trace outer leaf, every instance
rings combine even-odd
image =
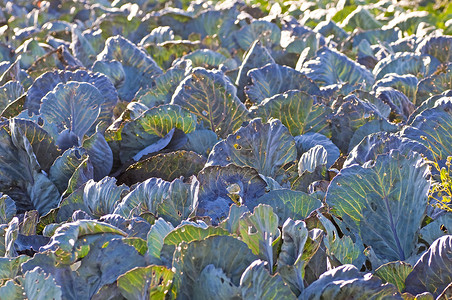
[[[204,127],[210,129],[216,133],[221,137],[225,137],[239,128],[242,122],[246,120],[247,109],[245,107],[236,96],[236,89],[223,73],[218,71],[209,71],[202,68],[195,68],[191,75],[187,76],[180,84],[176,90],[171,101],[172,104],[177,104],[187,109],[198,117],[198,122],[203,122]]]
[[[49,177],[52,181],[57,187],[61,194],[67,189],[68,183],[70,179],[76,170],[88,156],[86,152],[83,148],[72,148],[65,151],[61,156],[56,159],[50,169],[49,173]]]
[[[79,70],[74,72],[57,70],[59,71],[48,72],[38,77],[30,88],[27,93],[27,98],[24,107],[38,115],[41,104],[41,100],[47,93],[51,91],[60,83],[64,84],[70,81],[84,82],[92,84],[98,89],[104,100],[101,105],[101,111],[98,120],[103,120],[109,124],[112,116],[113,110],[118,100],[118,94],[112,83],[108,78],[108,77],[100,73],[94,73],[89,71]]]
[[[20,270],[20,265],[30,259],[31,258],[25,255],[21,255],[14,258],[8,258],[4,257],[0,258],[0,279],[5,280],[13,278],[17,276]]]
[[[436,57],[441,63],[446,64],[452,61],[452,38],[449,36],[430,36],[422,41],[418,46],[416,51],[422,54],[427,54]]]
[[[188,243],[195,241],[199,241],[205,239],[205,238],[213,235],[217,236],[229,235],[229,232],[219,227],[214,227],[210,226],[206,227],[202,227],[188,223],[182,225],[178,227],[165,236],[164,243],[167,245],[172,245],[176,246],[183,242]]]
[[[0,167],[1,185],[1,190],[5,190],[9,189],[8,194],[14,198],[14,188],[26,188],[26,182],[32,182],[34,173],[38,168],[38,164],[32,150],[31,146],[25,136],[21,136],[21,131],[16,127],[12,133],[16,137],[13,139],[4,127],[0,129],[0,157],[1,163]],[[20,199],[15,199],[15,201],[20,201]]]
[[[41,268],[36,267],[34,270],[26,272],[24,276],[23,284],[22,286],[26,296],[29,299],[43,300],[51,298],[57,300],[62,298],[62,294],[60,286],[56,285],[55,281],[52,275],[46,275]]]
[[[42,250],[50,250],[54,251],[61,263],[66,263],[75,262],[80,254],[74,248],[76,241],[79,239],[93,235],[99,235],[103,233],[110,233],[119,236],[126,236],[126,233],[116,227],[105,223],[92,220],[81,220],[74,222],[65,224],[59,227],[55,232],[50,241]]]
[[[324,227],[326,231],[327,237],[324,241],[326,252],[332,261],[337,260],[342,264],[353,264],[356,268],[361,268],[366,259],[364,253],[364,248],[360,239],[355,242],[353,242],[352,238],[345,234],[341,237],[339,235],[336,229],[331,221],[330,221],[322,215],[318,214],[317,216]]]
[[[140,41],[139,45],[144,45],[148,43],[154,43],[156,44],[171,40],[174,40],[174,33],[170,26],[161,26],[155,28],[147,35]]]
[[[7,224],[4,224],[0,225],[0,255],[3,256],[4,256],[6,252],[6,248],[7,246],[5,242],[5,238],[7,229],[8,229],[8,225]]]
[[[159,178],[149,178],[148,180],[144,181],[135,187],[135,189],[125,196],[122,200],[117,206],[114,213],[122,216],[128,218],[131,212],[132,214],[135,208],[139,209],[139,212],[149,212],[154,213],[156,212],[157,204],[164,199],[165,194],[167,199],[172,196],[168,192],[170,188],[171,183],[163,180]]]
[[[395,134],[384,132],[378,132],[369,135],[363,139],[360,143],[351,150],[349,155],[344,163],[344,167],[350,166],[356,163],[362,165],[368,161],[375,160],[378,155],[387,153],[391,150],[398,150],[401,154],[406,156],[413,152],[421,153],[428,156],[427,153],[428,152],[427,148],[418,142],[407,138],[403,138]]]
[[[109,214],[113,212],[118,201],[120,201],[121,197],[124,193],[128,192],[129,188],[125,185],[117,186],[116,183],[116,179],[113,177],[105,177],[97,183],[91,179],[84,185],[84,189],[83,198],[85,204],[88,209],[90,214],[96,217],[100,217]]]
[[[362,6],[358,6],[355,10],[350,13],[343,21],[341,25],[346,31],[351,31],[355,28],[361,28],[364,30],[379,29],[382,25],[372,14],[368,9]]]
[[[358,299],[364,299],[368,298],[379,299],[389,298],[396,299],[402,299],[395,286],[391,285],[383,285],[379,279],[360,272],[354,265],[344,265],[326,272],[322,276],[303,291],[300,297],[303,299],[311,299],[316,300],[328,298],[329,299],[349,299],[353,298]]]
[[[375,119],[377,120],[372,120],[358,128],[353,134],[348,147],[348,152],[351,152],[358,144],[369,136],[375,133],[381,132],[386,133],[391,133],[396,132],[400,129],[396,124],[391,123],[384,119]]]
[[[324,147],[320,145],[316,145],[301,155],[298,165],[298,172],[300,176],[305,172],[313,173],[317,167],[327,164],[327,152]]]
[[[1,195],[0,200],[0,224],[8,224],[11,220],[16,214],[16,206],[14,200],[13,200],[7,195]]]
[[[322,235],[320,234],[312,239],[309,237],[309,233],[304,222],[299,220],[295,221],[289,218],[285,222],[282,229],[282,235],[283,241],[277,263],[277,269],[286,283],[291,287],[292,291],[298,295],[304,288],[304,283],[303,281],[305,273],[304,269],[307,263],[317,251],[321,241]]]
[[[354,95],[350,95],[344,98],[344,103],[338,108],[336,113],[332,118],[332,140],[342,152],[346,153],[347,151],[354,132],[360,127],[372,120],[377,119],[384,119],[377,107],[367,100],[362,100]]]
[[[249,209],[245,206],[244,205],[238,206],[236,204],[232,204],[230,207],[228,218],[218,225],[223,228],[227,229],[229,233],[239,235],[239,220],[242,215],[247,212],[249,212]]]
[[[425,226],[420,230],[420,237],[424,240],[431,245],[437,239],[445,235],[444,226],[449,234],[452,232],[452,212],[443,211],[444,213],[433,221]]]
[[[56,145],[51,135],[42,128],[37,124],[31,121],[19,119],[14,119],[14,125],[19,128],[23,135],[27,138],[31,145],[34,153],[39,164],[41,169],[48,172],[51,166],[57,157],[61,154]]]
[[[377,276],[382,279],[383,282],[388,282],[394,284],[398,288],[399,292],[405,291],[405,281],[408,275],[412,272],[413,268],[412,266],[404,262],[400,261],[395,262],[391,262],[383,265],[376,269],[374,273]]]
[[[81,280],[88,292],[86,296],[90,298],[104,285],[111,284],[117,280],[119,276],[136,267],[145,267],[146,265],[144,257],[139,254],[134,247],[126,244],[120,239],[114,239],[106,242],[105,240],[100,239],[90,245],[90,249],[87,255],[82,259],[80,267],[77,270]],[[127,257],[123,257],[125,253]]]
[[[398,119],[406,120],[413,112],[415,109],[415,105],[403,93],[397,90],[390,87],[381,87],[376,89],[376,96],[391,107],[391,111],[394,116]]]
[[[376,254],[382,259],[397,260],[404,260],[412,254],[417,237],[417,232],[424,217],[427,203],[427,192],[429,188],[429,183],[426,178],[429,172],[423,158],[416,153],[406,157],[396,151],[392,151],[388,154],[378,156],[374,165],[367,164],[363,167],[355,165],[342,169],[340,174],[335,177],[331,183],[326,196],[326,203],[332,207],[332,212],[343,219],[348,227],[359,234],[364,244],[372,246]]]
[[[94,174],[92,165],[88,158],[87,158],[81,162],[72,175],[68,182],[68,184],[67,188],[64,193],[65,195],[69,195],[85,184],[89,180],[93,179]]]
[[[200,183],[199,200],[197,215],[202,216],[209,216],[214,224],[220,223],[221,219],[228,217],[229,207],[234,203],[231,198],[237,196],[241,204],[247,205],[248,201],[252,202],[254,200],[265,194],[267,183],[261,178],[256,170],[248,167],[239,167],[233,164],[224,167],[214,166],[203,169],[198,175],[198,179]]]
[[[314,82],[303,74],[291,68],[272,63],[257,69],[253,69],[248,72],[248,75],[251,79],[252,84],[245,87],[245,92],[248,98],[254,103],[260,103],[265,99],[290,90],[298,90],[303,91],[311,95],[321,95],[320,90]]]
[[[198,173],[204,166],[206,159],[194,152],[182,150],[173,152],[159,154],[138,162],[127,168],[125,172],[120,177],[120,181],[125,183],[130,186],[131,185],[142,181],[150,177],[157,177],[167,181],[171,181],[182,176],[187,178]]]
[[[239,229],[241,238],[245,242],[255,255],[269,263],[270,272],[272,272],[272,267],[275,261],[273,257],[273,245],[280,237],[280,232],[278,228],[278,216],[273,211],[272,207],[265,205],[259,205],[254,208],[253,213],[247,212],[240,217],[239,224]]]
[[[90,160],[93,165],[94,177],[95,180],[99,180],[108,175],[112,169],[113,163],[113,154],[111,149],[105,139],[104,135],[100,132],[97,132],[89,138],[83,141],[83,148],[86,149]]]
[[[222,64],[223,64],[227,61],[227,57],[220,53],[209,49],[198,49],[188,54],[184,55],[181,59],[186,59],[191,60],[194,69],[196,67],[201,67],[207,69],[218,68]]]
[[[8,280],[4,285],[0,287],[0,291],[3,297],[13,300],[25,300],[24,295],[23,297],[24,292],[22,288],[22,287],[17,284],[12,280]]]
[[[292,183],[292,188],[297,190],[304,191],[308,191],[309,186],[315,181],[328,180],[327,167],[327,153],[324,147],[319,145],[313,147],[306,152],[301,155],[298,165],[298,176]]]
[[[282,279],[279,274],[272,276],[268,271],[268,263],[260,260],[255,260],[244,272],[240,281],[240,285],[243,299],[279,299],[277,298],[286,299],[296,299],[296,297]]]
[[[104,43],[104,39],[102,38],[100,30],[87,30],[82,32],[78,27],[72,26],[71,30],[72,42],[70,46],[75,58],[76,58],[82,62],[84,66],[89,67],[94,63],[96,56],[102,49]]]
[[[127,300],[142,299],[164,299],[170,289],[174,273],[170,270],[162,266],[157,266],[151,265],[151,266],[135,268],[118,277],[117,284],[122,294]]]
[[[151,226],[144,218],[134,217],[127,219],[115,214],[110,214],[102,216],[99,220],[105,222],[118,228],[122,230],[126,233],[128,237],[123,239],[124,242],[135,247],[140,254],[144,254],[148,249],[146,243],[147,236]],[[73,214],[73,218],[74,220],[77,214]]]
[[[388,73],[381,79],[376,82],[373,88],[375,90],[380,87],[392,87],[400,91],[406,95],[410,99],[414,99],[416,94],[416,87],[418,83],[417,77],[411,74],[400,75],[395,73]]]
[[[183,243],[176,249],[173,261],[173,266],[176,270],[174,280],[174,286],[177,292],[178,297],[183,298],[190,298],[194,297],[194,286],[202,271],[209,265],[222,269],[225,275],[231,279],[232,284],[238,286],[242,274],[245,270],[256,258],[246,244],[230,236],[211,236],[201,241],[197,241],[187,244]]]
[[[395,54],[387,56],[378,63],[373,70],[374,77],[378,80],[382,78],[389,73],[395,73],[400,75],[411,74],[415,75],[417,77],[422,76],[424,77],[432,74],[441,63],[435,58],[431,56],[427,55],[420,55],[412,53],[406,52],[400,52]]]
[[[197,299],[221,299],[223,300],[239,298],[240,296],[240,288],[234,285],[221,268],[217,268],[212,264],[205,267],[197,279],[195,284],[193,293]]]
[[[234,163],[240,166],[249,166],[254,168],[261,174],[275,178],[283,172],[282,167],[287,163],[296,159],[296,151],[294,139],[290,134],[285,126],[283,126],[279,120],[272,120],[268,123],[262,123],[261,119],[253,119],[247,126],[240,129],[235,133],[228,136],[226,140],[221,141],[214,146],[205,166],[211,166],[215,165],[224,166],[230,163]]]
[[[243,101],[245,100],[244,89],[247,84],[249,84],[250,79],[248,76],[248,71],[255,68],[259,68],[264,66],[269,63],[276,63],[272,57],[269,52],[259,41],[260,40],[255,40],[245,54],[241,65],[238,71],[236,83],[237,87],[237,94],[239,98]]]
[[[292,37],[288,39],[288,41],[293,40],[287,46],[285,50],[289,53],[294,53],[298,55],[299,54],[298,60],[296,64],[295,69],[299,71],[303,63],[308,59],[312,59],[319,48],[323,47],[327,43],[323,35],[319,33],[312,31],[308,31],[301,35],[296,34],[296,37]],[[284,47],[284,43],[280,45]]]
[[[418,82],[416,90],[415,103],[419,105],[430,97],[434,95],[439,94],[447,90],[452,89],[452,63],[449,63],[443,67],[439,68],[435,73],[423,79]]]
[[[45,175],[41,173],[36,173],[33,178],[33,185],[28,186],[27,191],[29,195],[34,208],[38,211],[40,215],[44,215],[48,213],[52,209],[57,207],[60,198],[60,194],[57,188],[51,180]]]
[[[330,123],[328,122],[329,116],[332,111],[330,108],[318,103],[307,93],[299,91],[289,91],[282,94],[276,95],[263,101],[256,107],[252,108],[251,113],[251,117],[261,117],[264,121],[268,121],[271,118],[279,119],[289,130],[290,134],[294,136],[301,135],[310,132],[317,132],[329,136],[331,135]]]
[[[20,233],[26,236],[29,236],[36,235],[36,226],[39,221],[39,215],[37,211],[36,210],[33,210],[25,212],[23,221],[22,222],[20,230]]]
[[[261,20],[257,20],[249,24],[244,26],[236,33],[235,37],[237,42],[243,50],[247,50],[250,46],[255,40],[259,39],[262,44],[269,48],[280,43],[281,35],[281,31],[276,24],[267,21]]]
[[[5,253],[5,257],[10,257],[8,258],[16,257],[19,255],[18,254],[15,247],[15,241],[17,240],[19,232],[19,221],[18,217],[14,217],[9,223],[8,226],[5,231],[4,237]]]
[[[181,148],[189,151],[193,151],[205,157],[207,157],[213,147],[219,140],[217,135],[213,131],[206,129],[198,129],[186,135],[188,140],[186,144]]]
[[[195,178],[191,178],[191,183],[184,183],[181,179],[177,179],[171,182],[170,189],[171,199],[164,199],[159,203],[157,205],[157,215],[163,217],[174,225],[178,225],[183,220],[195,214],[198,204],[199,181]]]
[[[169,69],[163,74],[157,75],[153,77],[149,88],[138,92],[136,96],[139,102],[145,105],[150,108],[163,104],[170,103],[172,97],[177,87],[180,83],[188,74],[191,69],[191,64],[187,64],[187,66],[185,69],[178,66],[173,67]]]
[[[185,183],[180,179],[176,179],[171,182],[165,181],[159,178],[151,178],[137,185],[135,189],[122,199],[121,203],[118,204],[115,210],[115,214],[119,214],[127,218],[131,213],[150,212],[159,216],[163,216],[177,226],[182,219],[187,218],[192,212],[196,210],[198,195],[198,181],[194,179],[192,183]]]
[[[152,76],[163,73],[151,57],[147,55],[144,51],[138,48],[128,40],[120,36],[113,36],[115,37],[110,37],[106,40],[104,50],[98,54],[97,61],[108,61],[115,60],[121,63],[125,75],[124,80],[117,87],[119,96],[122,100],[131,101],[140,87],[145,87]],[[96,68],[96,62],[93,67],[94,71]]]
[[[45,273],[50,274],[54,277],[56,284],[60,287],[62,292],[62,296],[66,299],[76,300],[82,293],[83,295],[86,285],[81,284],[77,277],[75,272],[71,270],[69,265],[57,263],[57,258],[53,252],[48,252],[44,253],[36,253],[33,258],[22,264],[22,273],[33,270],[37,267],[43,269]]]
[[[1,86],[0,87],[0,110],[2,111],[12,102],[18,98],[24,93],[24,89],[21,84],[17,81],[8,81],[8,82]]]
[[[363,85],[363,89],[368,89],[374,84],[374,77],[370,71],[369,71],[363,66],[353,61],[335,50],[323,46],[316,54],[316,59],[308,61],[304,63],[301,72],[313,80],[320,86],[324,86],[341,83],[348,83],[352,85],[359,84]]]
[[[4,127],[0,129],[0,163],[1,161],[0,174],[1,181],[0,188],[1,191],[8,191],[8,195],[16,202],[16,206],[19,212],[34,209],[38,209],[41,214],[45,214],[49,210],[57,205],[59,194],[55,187],[49,180],[46,175],[42,174],[39,169],[39,165],[33,152],[33,149],[26,136],[23,135],[20,128],[16,127],[14,122],[11,122],[11,137]]]
[[[184,133],[188,133],[194,131],[196,126],[196,116],[178,105],[164,105],[147,110],[136,119],[126,124],[123,129],[121,135],[121,150],[120,154],[122,163],[126,161],[136,154],[150,145],[157,142],[162,139],[174,128],[181,129]],[[170,142],[168,141],[163,147],[164,147]],[[161,148],[154,151],[156,152],[162,149]]]
[[[432,293],[435,297],[439,296],[444,289],[452,282],[452,257],[451,253],[452,245],[452,235],[448,235],[437,239],[421,257],[417,262],[413,268],[413,270],[408,276],[405,281],[406,287],[406,291],[416,295],[427,291]]]
[[[109,79],[116,89],[120,87],[124,83],[126,75],[124,69],[122,65],[119,61],[115,60],[105,61],[96,61],[92,68],[92,71],[103,75]]]
[[[349,36],[347,32],[340,27],[332,20],[328,21],[323,21],[318,24],[317,25],[314,29],[314,31],[318,32],[324,36],[327,37],[331,35],[335,36],[334,37],[334,41],[339,42],[343,40],[346,40],[348,36]]]
[[[306,218],[314,210],[322,206],[321,201],[314,197],[303,192],[286,189],[280,189],[278,190],[273,190],[258,198],[254,202],[255,205],[262,204],[266,204],[272,207],[274,211],[278,216],[280,227],[289,218],[296,220],[301,220]],[[255,209],[253,205],[250,203],[246,205],[251,209]]]
[[[55,124],[59,132],[68,129],[74,133],[81,142],[85,134],[96,121],[101,111],[101,106],[104,101],[104,98],[96,87],[88,83],[68,82],[69,83],[57,85],[54,90],[46,95],[42,100],[42,104],[40,110],[40,114],[49,122]]]
[[[452,102],[446,102],[434,108],[425,110],[417,116],[409,126],[405,127],[401,133],[401,136],[415,140],[419,142],[427,147],[431,147],[435,157],[440,160],[445,159],[452,154]]]
[[[166,221],[162,218],[158,218],[152,226],[149,232],[147,237],[148,249],[148,254],[154,259],[160,262],[161,255],[161,251],[164,244],[164,240],[168,233],[170,233],[174,228],[172,224]]]
[[[297,149],[298,157],[312,148],[317,145],[321,145],[327,152],[327,168],[331,167],[334,163],[340,156],[340,151],[337,146],[333,144],[333,143],[330,139],[323,135],[318,133],[307,133],[300,136],[296,136],[295,139]]]

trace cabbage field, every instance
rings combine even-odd
[[[0,0],[0,299],[131,299],[320,299],[442,299],[452,298],[452,2],[441,0],[270,0],[113,0]]]

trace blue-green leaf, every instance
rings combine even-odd
[[[195,68],[191,75],[187,76],[180,84],[176,90],[171,101],[172,104],[177,104],[193,113],[197,117],[198,122],[202,122],[204,127],[213,131],[222,138],[238,129],[247,118],[248,111],[241,101],[237,98],[236,89],[226,76],[221,71],[209,71],[202,68]]]
[[[264,123],[259,119],[253,119],[246,127],[242,127],[233,134],[229,135],[226,139],[216,144],[212,150],[207,162],[205,166],[225,166],[231,162],[240,166],[247,166],[255,168],[261,174],[275,178],[283,173],[282,167],[287,163],[295,160],[297,155],[296,152],[295,142],[288,130],[279,120],[272,120],[268,123]]]
[[[413,268],[413,270],[407,277],[405,282],[406,286],[406,291],[415,294],[426,292],[432,293],[435,297],[439,296],[442,292],[452,281],[452,259],[451,255],[452,247],[452,235],[448,235],[437,239],[421,257],[417,262]]]
[[[286,189],[281,189],[277,190],[273,190],[260,197],[253,201],[247,201],[249,209],[254,209],[253,204],[258,205],[259,203],[268,205],[272,207],[274,211],[278,216],[280,227],[289,218],[296,220],[304,219],[309,216],[310,213],[316,209],[322,206],[321,201],[314,197],[303,192]]]
[[[251,108],[251,117],[261,117],[265,122],[273,118],[278,119],[287,127],[291,135],[295,136],[307,133],[320,133],[331,137],[331,128],[329,122],[329,118],[332,111],[330,108],[317,101],[307,93],[299,91],[289,91],[266,99],[257,105]]]
[[[418,154],[414,153],[406,157],[396,151],[392,151],[387,154],[378,156],[374,164],[367,164],[363,166],[355,165],[345,168],[334,178],[329,187],[326,197],[326,203],[332,207],[332,213],[343,219],[347,227],[359,234],[364,244],[371,246],[380,259],[397,260],[404,260],[412,255],[417,239],[417,234],[425,214],[427,203],[427,194],[430,184],[427,178],[429,171],[422,157]]]
[[[13,200],[7,195],[1,195],[0,200],[0,224],[8,224],[11,220],[16,214],[16,206],[14,200]]]
[[[240,281],[241,293],[243,299],[251,299],[255,300],[262,299],[296,299],[296,297],[284,282],[279,274],[271,275],[268,270],[269,266],[268,263],[260,260],[255,260],[244,272]]]
[[[290,90],[298,90],[303,91],[311,95],[320,95],[321,93],[316,84],[310,79],[303,74],[289,67],[273,63],[271,63],[257,69],[253,69],[248,72],[248,77],[250,77],[252,84],[245,86],[245,92],[248,98],[254,103],[261,103],[264,99],[269,98],[275,95],[283,93]]]
[[[220,268],[236,287],[239,285],[242,274],[245,270],[257,257],[251,251],[245,243],[231,236],[212,236],[200,241],[195,241],[187,244],[183,243],[176,249],[173,260],[173,268],[175,269],[174,284],[178,297],[185,298],[194,298],[194,288],[202,272],[208,265],[212,265],[216,268]]]
[[[350,59],[343,54],[335,50],[323,46],[316,54],[315,59],[305,62],[302,67],[301,72],[313,80],[320,86],[327,86],[327,85],[347,83],[353,85],[358,84],[362,85],[362,88],[368,90],[373,84],[375,80],[371,72],[361,65]]]
[[[421,76],[424,77],[430,75],[435,72],[440,63],[437,59],[429,55],[422,55],[406,52],[401,52],[394,54],[390,55],[379,61],[373,70],[376,80],[383,78],[386,74],[391,73],[395,73],[400,75],[411,74],[415,75],[417,77]]]
[[[267,21],[261,20],[257,20],[249,24],[244,26],[235,34],[235,38],[237,42],[243,50],[247,50],[254,41],[258,39],[264,46],[270,49],[275,45],[277,45],[280,43],[281,35],[281,31],[276,24]]]
[[[104,101],[101,102],[101,111],[98,120],[110,124],[113,113],[113,109],[118,101],[118,93],[108,77],[100,73],[94,73],[89,71],[79,70],[74,72],[70,71],[63,71],[62,70],[45,73],[36,79],[28,91],[24,107],[35,114],[39,113],[42,98],[49,92],[55,89],[58,84],[61,83],[65,84],[70,81],[83,82],[91,84],[98,89]]]
[[[117,85],[116,85],[120,99],[127,101],[131,101],[140,87],[146,87],[152,76],[157,75],[162,73],[162,71],[147,53],[135,46],[132,42],[121,36],[114,36],[108,38],[105,43],[105,47],[103,51],[99,53],[96,61],[93,66],[93,70],[96,71],[96,63],[104,61],[108,62],[114,60],[118,61],[124,70],[124,81]]]
[[[140,299],[165,299],[166,295],[170,289],[174,273],[169,269],[163,266],[150,265],[146,267],[138,267],[131,270],[118,277],[117,284],[119,289],[124,297],[129,300]]]
[[[272,273],[272,267],[276,260],[273,255],[273,246],[280,238],[280,231],[278,228],[278,216],[273,212],[273,208],[270,206],[260,204],[254,208],[253,213],[249,212],[245,213],[240,217],[239,224],[239,231],[242,239],[254,253],[256,255],[260,258],[268,262],[268,266]]]
[[[197,215],[202,216],[209,216],[215,225],[227,217],[229,212],[229,207],[235,202],[246,205],[248,202],[255,203],[255,199],[265,194],[267,185],[265,181],[260,177],[258,172],[254,169],[249,167],[240,167],[234,164],[230,164],[224,167],[216,166],[205,167],[198,175],[198,179],[200,183],[199,200]]]
[[[410,125],[404,128],[401,132],[401,136],[415,140],[427,147],[431,147],[432,151],[434,154],[435,158],[440,160],[445,159],[452,154],[452,102],[443,102],[433,108],[424,110],[423,112],[417,115]]]
[[[144,155],[159,151],[168,145],[172,138],[172,135],[165,136],[172,131],[174,135],[174,128],[179,129],[185,133],[189,133],[195,130],[196,126],[196,116],[178,105],[170,104],[166,104],[150,109],[141,114],[138,118],[127,123],[122,130],[120,142],[121,143],[120,156],[122,163],[132,158],[137,161]],[[152,150],[146,148],[164,140],[166,141],[160,146],[156,145]],[[140,153],[143,149],[145,152]]]
[[[60,83],[55,89],[44,96],[40,109],[40,114],[45,118],[47,122],[55,124],[59,133],[68,129],[78,137],[79,145],[90,128],[96,121],[100,113],[104,99],[101,93],[95,86],[88,83],[70,81],[65,84]]]
[[[365,299],[369,298],[382,299],[386,298],[397,299],[403,299],[395,286],[391,284],[383,285],[380,279],[360,272],[355,266],[346,264],[323,273],[321,277],[315,281],[303,291],[300,297],[304,299],[320,300],[321,299],[333,299],[344,300],[353,298],[356,299]]]

